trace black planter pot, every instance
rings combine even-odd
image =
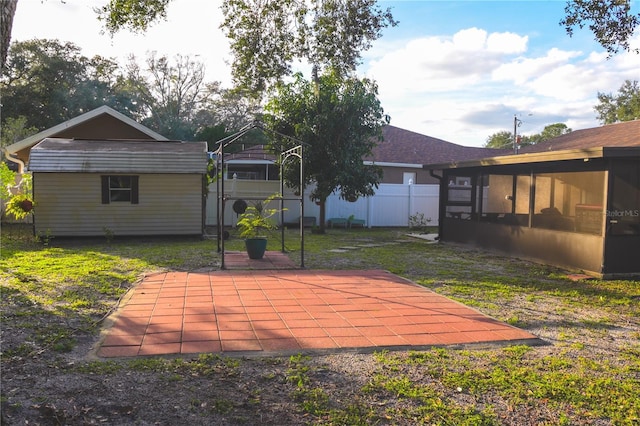
[[[251,238],[245,239],[245,244],[247,253],[250,259],[262,259],[265,253],[267,245],[267,238],[261,237],[256,238]]]

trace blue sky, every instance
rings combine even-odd
[[[393,125],[464,145],[480,147],[493,132],[513,129],[513,115],[524,121],[518,130],[523,134],[538,133],[547,124],[562,122],[575,130],[599,125],[593,108],[597,103],[597,92],[615,93],[625,80],[640,80],[640,54],[622,53],[608,59],[605,50],[595,43],[589,30],[577,30],[571,39],[558,23],[564,14],[565,0],[541,1],[414,1],[380,1],[382,7],[391,7],[399,26],[386,29],[370,51],[365,52],[358,74],[377,80],[381,102]],[[206,64],[208,80],[230,84],[228,44],[219,27],[222,17],[218,2],[207,0],[173,0],[168,11],[168,21],[156,25],[143,35],[120,33],[113,38],[101,33],[101,26],[91,9],[104,4],[105,0],[19,0],[13,30],[13,41],[35,38],[55,38],[77,44],[86,56],[99,55],[115,58],[122,62],[132,53],[142,61],[150,50],[171,57],[182,53]],[[631,43],[640,48],[640,31]],[[638,2],[633,2],[633,10],[638,13]]]

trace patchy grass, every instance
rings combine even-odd
[[[384,269],[410,279],[430,289],[541,337],[551,345],[539,347],[436,348],[424,351],[379,352],[372,354],[297,355],[292,357],[250,359],[209,353],[190,357],[151,357],[109,361],[84,359],[89,347],[97,340],[101,322],[117,305],[120,297],[145,274],[166,270],[217,269],[219,262],[216,240],[149,238],[104,238],[77,240],[35,238],[21,229],[3,226],[0,268],[2,339],[2,424],[45,423],[54,417],[58,424],[121,424],[136,419],[142,423],[175,424],[219,424],[432,425],[637,425],[640,421],[640,281],[569,281],[561,270],[466,248],[428,242],[407,236],[403,229],[333,229],[323,235],[305,234],[305,266],[310,269]],[[286,246],[293,261],[300,261],[297,230],[286,231]],[[225,246],[227,250],[243,250],[242,241],[233,231]],[[269,249],[280,249],[280,233],[273,233]]]

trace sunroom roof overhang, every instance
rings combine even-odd
[[[492,157],[475,160],[457,162],[430,164],[423,165],[423,169],[430,170],[440,170],[459,169],[478,168],[496,166],[514,166],[541,163],[549,163],[567,161],[587,161],[592,159],[613,158],[636,157],[640,156],[640,147],[599,147],[593,148],[521,154]]]

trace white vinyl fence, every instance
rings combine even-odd
[[[425,218],[431,218],[430,224],[434,226],[438,225],[438,212],[439,194],[438,185],[421,185],[381,184],[373,197],[361,198],[352,203],[340,199],[338,195],[333,195],[327,199],[326,218],[347,218],[353,215],[357,219],[365,219],[367,227],[401,227],[408,226],[409,216],[421,212]]]
[[[346,219],[353,215],[355,219],[366,220],[366,227],[403,227],[408,226],[409,216],[421,213],[427,218],[431,219],[430,225],[438,226],[438,215],[439,193],[438,185],[424,185],[380,184],[374,196],[359,199],[355,202],[350,202],[340,199],[339,194],[333,194],[327,199],[326,208],[326,219],[337,218],[342,218]],[[247,198],[247,204],[251,203],[250,198],[265,198],[274,193],[279,192],[279,181],[273,181],[227,180],[225,184],[225,193],[232,198]],[[209,186],[206,213],[206,224],[211,227],[217,224],[217,205],[216,184]],[[291,223],[297,222],[300,216],[300,209],[298,200],[285,201],[285,222]],[[315,217],[317,224],[319,219],[319,206],[309,200],[306,193],[304,217]],[[232,210],[233,200],[226,202],[224,223],[228,226],[234,226],[237,221],[237,215]],[[295,198],[294,194],[285,192],[285,198]]]

